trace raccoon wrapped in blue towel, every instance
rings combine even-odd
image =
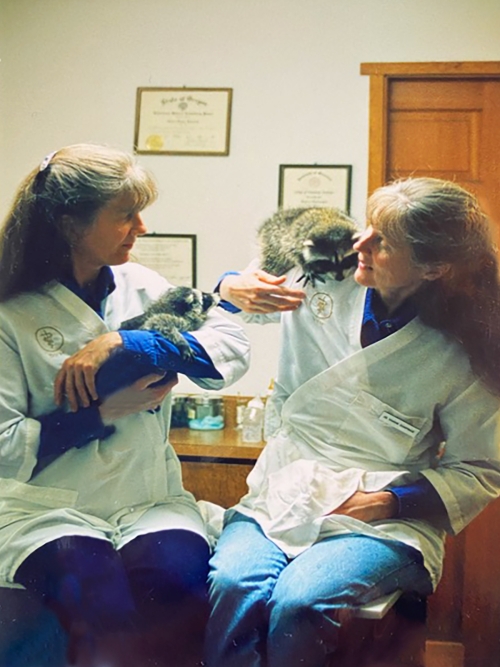
[[[261,268],[274,275],[283,275],[296,265],[302,267],[304,284],[310,281],[314,288],[316,281],[324,282],[326,274],[333,274],[336,280],[343,280],[345,272],[357,265],[357,254],[353,249],[353,244],[360,234],[354,221],[338,208],[293,208],[280,210],[261,224],[258,230],[258,237],[261,255]]]
[[[155,330],[176,345],[179,349],[183,358],[188,359],[193,356],[193,352],[180,332],[196,331],[205,321],[209,310],[219,302],[219,294],[203,292],[197,289],[185,286],[178,286],[166,292],[150,305],[143,314],[122,322],[120,329],[136,329]]]
[[[180,286],[167,291],[149,305],[143,314],[122,322],[119,329],[135,330],[140,329],[157,331],[177,347],[183,360],[190,360],[194,354],[182,333],[197,330],[206,321],[209,310],[219,302],[219,295],[214,293],[206,293],[192,287]],[[165,374],[158,384],[165,384],[176,374],[167,369],[158,367],[142,355],[126,350],[121,350],[109,358],[96,375],[97,394],[102,398],[135,381],[147,374],[156,373]]]

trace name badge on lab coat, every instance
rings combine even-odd
[[[419,433],[419,429],[406,422],[399,418],[387,412],[383,412],[378,419],[388,426],[393,428],[411,437],[415,437]]]

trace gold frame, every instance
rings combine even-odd
[[[232,98],[232,88],[199,88],[152,87],[137,89],[134,140],[134,152],[138,154],[160,155],[229,156]]]

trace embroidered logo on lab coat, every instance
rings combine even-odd
[[[329,294],[321,292],[316,292],[312,297],[310,301],[310,307],[313,314],[316,318],[321,319],[327,319],[331,317],[333,310],[333,300]]]
[[[35,333],[36,339],[41,348],[48,352],[55,352],[61,349],[64,343],[64,338],[61,332],[50,326],[39,328]]]

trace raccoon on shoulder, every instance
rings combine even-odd
[[[305,285],[310,281],[314,287],[316,281],[324,282],[326,274],[330,274],[340,281],[345,277],[345,273],[357,264],[357,254],[353,249],[353,244],[359,236],[359,231],[353,219],[339,209],[333,208],[291,208],[280,210],[261,224],[258,231],[262,269],[274,275],[282,275],[295,266],[300,266],[303,272],[302,278]]]

